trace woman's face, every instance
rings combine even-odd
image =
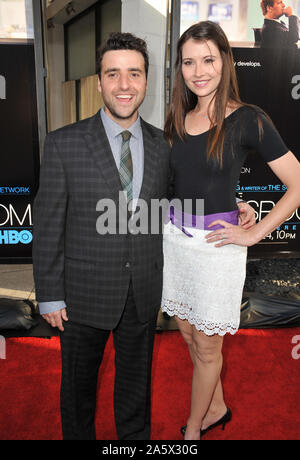
[[[182,48],[182,73],[186,86],[199,98],[207,98],[211,99],[214,95],[220,82],[222,75],[222,70],[223,64],[221,55],[218,48],[214,42],[210,40],[206,41],[201,41],[190,39],[185,42]]]

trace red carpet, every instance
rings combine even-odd
[[[300,328],[293,329],[259,330],[242,330],[235,336],[226,336],[224,343],[224,361],[223,378],[226,400],[233,413],[233,418],[224,431],[219,427],[207,434],[203,440],[287,440],[300,439],[300,359],[293,359],[300,356],[300,350],[292,356],[292,351],[295,346],[292,342],[293,337],[298,336],[300,341]],[[6,360],[0,360],[0,440],[61,440],[59,406],[60,360],[59,339],[54,337],[50,339],[26,338],[10,338],[6,340]],[[189,412],[192,366],[183,340],[177,331],[156,334],[153,368],[152,440],[182,440],[179,429],[185,422]],[[99,408],[96,419],[97,439],[114,440],[116,436],[112,410],[114,369],[113,364],[114,353],[111,339],[107,347],[100,375],[98,404]]]

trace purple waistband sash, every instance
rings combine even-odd
[[[201,216],[189,214],[178,210],[173,206],[170,206],[169,211],[169,219],[172,223],[174,225],[185,233],[188,237],[194,237],[184,228],[194,228],[202,230],[211,230],[211,231],[224,228],[222,225],[218,224],[211,227],[208,227],[213,221],[218,220],[223,220],[233,225],[238,225],[239,210],[235,210],[230,212],[211,214]]]

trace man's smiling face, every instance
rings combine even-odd
[[[144,57],[140,52],[133,50],[112,50],[106,52],[103,57],[101,65],[101,77],[98,82],[98,89],[102,96],[105,106],[105,110],[108,116],[126,129],[137,119],[138,113],[138,109],[142,103],[145,97],[147,88],[147,82]]]

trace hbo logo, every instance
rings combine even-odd
[[[27,244],[31,243],[32,239],[33,239],[32,234],[32,233],[26,230],[21,231],[11,230],[4,230],[0,231],[0,244],[19,244],[17,243]]]

